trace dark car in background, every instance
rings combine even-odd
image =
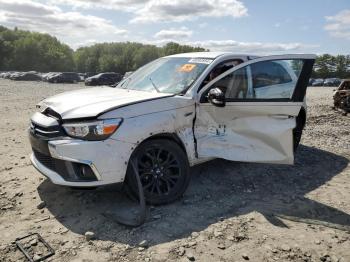
[[[47,76],[47,81],[51,83],[76,83],[80,81],[80,77],[77,73],[71,72],[65,72],[61,73],[54,73]]]
[[[312,86],[312,85],[315,80],[314,78],[310,78],[309,81],[309,82],[308,86]]]
[[[18,77],[23,73],[21,72],[16,72],[18,71],[14,72],[11,72],[8,76],[7,78],[13,80]]]
[[[134,71],[129,71],[125,73],[122,79],[123,80],[129,77]]]
[[[0,73],[0,78],[6,78],[6,76],[10,73],[6,71]]]
[[[122,80],[122,75],[118,73],[109,72],[107,73],[101,73],[94,76],[89,77],[85,79],[85,85],[89,86],[108,85],[112,85]]]
[[[336,78],[328,78],[324,80],[324,84],[322,85],[326,86],[330,86],[337,87],[340,85],[341,81],[340,79]]]
[[[312,86],[323,86],[324,82],[324,79],[315,79],[312,84]]]
[[[53,76],[54,75],[56,75],[60,73],[58,72],[47,72],[49,73],[44,73],[41,75],[42,79],[42,81],[43,81],[47,82],[49,78]]]
[[[16,74],[12,76],[11,75],[11,80],[22,81],[41,81],[42,79],[40,75],[38,73],[34,72],[23,72]]]
[[[7,74],[5,76],[6,79],[11,79],[11,77],[12,77],[19,73],[19,72],[12,71]]]

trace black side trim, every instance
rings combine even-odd
[[[313,59],[306,59],[308,60],[303,60],[305,61],[300,75],[293,94],[292,99],[293,102],[303,102],[306,92],[307,87],[309,82],[309,79],[312,73],[313,66],[315,62],[315,60]]]
[[[226,102],[291,102],[291,99],[287,98],[283,98],[267,99],[251,99],[247,98],[249,99],[225,99]]]

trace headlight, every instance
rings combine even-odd
[[[109,119],[105,120],[99,120],[91,122],[69,123],[62,125],[67,134],[72,137],[87,140],[102,140],[106,139],[114,133],[122,123],[122,119]]]

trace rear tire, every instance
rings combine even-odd
[[[186,153],[184,151],[178,144],[170,140],[162,139],[155,139],[146,141],[139,145],[133,153],[131,159],[136,162],[138,169],[145,196],[146,202],[152,205],[158,205],[170,203],[181,197],[187,188],[190,180],[189,171],[189,165]],[[133,196],[137,196],[138,192],[137,183],[130,161],[129,162],[126,177],[126,183],[130,190]]]

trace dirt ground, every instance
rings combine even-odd
[[[301,145],[297,151],[295,166],[243,163],[215,160],[192,168],[190,186],[182,199],[172,204],[159,207],[150,207],[147,222],[139,228],[130,228],[117,224],[109,213],[130,211],[133,215],[136,205],[126,198],[118,186],[110,186],[91,191],[81,191],[54,185],[40,174],[30,165],[29,156],[31,151],[26,132],[31,114],[35,111],[35,104],[45,97],[68,90],[85,86],[26,82],[16,82],[0,79],[0,236],[0,261],[26,261],[14,243],[16,238],[37,232],[54,248],[56,254],[47,261],[282,261],[350,261],[350,118],[332,110],[332,88],[314,87],[308,89],[308,118]],[[35,241],[25,245],[33,249],[37,257],[45,254]],[[84,234],[89,231],[93,233],[94,240],[88,240]]]

